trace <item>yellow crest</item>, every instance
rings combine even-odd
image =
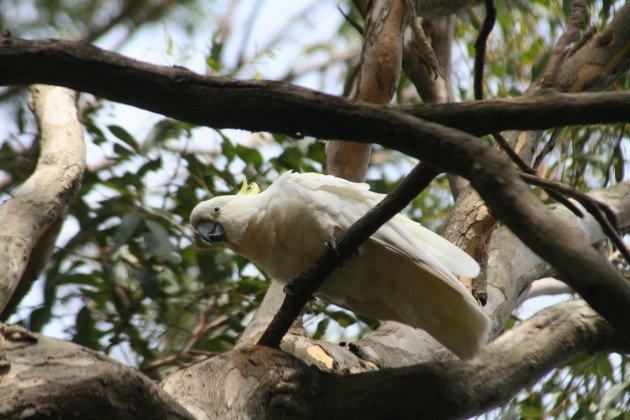
[[[260,191],[260,187],[255,183],[248,184],[246,177],[243,182],[242,186],[237,195],[254,195],[259,193]]]

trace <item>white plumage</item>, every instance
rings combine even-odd
[[[440,236],[399,214],[386,223],[361,246],[357,253],[346,260],[321,287],[318,294],[331,302],[362,314],[383,320],[394,320],[425,330],[461,358],[473,357],[487,339],[490,323],[468,291],[453,273],[473,278],[479,274],[479,266],[470,256]],[[282,175],[263,193],[217,197],[199,204],[192,212],[191,221],[203,238],[212,242],[223,242],[229,248],[252,261],[273,277],[285,283],[295,278],[314,263],[324,250],[325,242],[333,236],[338,240],[353,223],[385,197],[371,192],[367,184],[350,182],[339,178],[313,173],[298,174],[289,172]]]

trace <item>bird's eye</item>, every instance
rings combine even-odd
[[[214,210],[215,213],[219,213],[220,211],[220,207],[215,207]]]

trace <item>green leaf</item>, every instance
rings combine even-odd
[[[166,228],[165,228],[158,222],[151,220],[146,220],[145,223],[149,231],[144,237],[145,239],[145,257],[149,258],[154,257],[158,258],[160,260],[172,263],[177,263],[178,258],[174,248],[169,239],[169,234]]]
[[[138,151],[138,146],[133,136],[120,126],[116,125],[109,125],[107,127],[112,134],[119,139],[130,146],[133,151]]]
[[[121,222],[116,229],[114,234],[112,238],[114,244],[114,248],[112,249],[112,253],[116,251],[121,246],[128,243],[129,239],[133,236],[139,226],[142,219],[141,214],[135,212],[125,213],[122,218]]]
[[[76,317],[76,331],[72,340],[75,343],[86,346],[90,346],[92,343],[92,331],[94,327],[94,323],[92,318],[91,313],[87,306],[84,306],[78,313]]]
[[[157,145],[171,138],[177,137],[181,130],[183,123],[170,119],[163,119],[154,124],[150,131],[144,139],[139,150],[140,154],[145,155]]]
[[[230,139],[221,132],[222,131],[217,130],[218,134],[221,136],[222,140],[222,144],[221,146],[223,155],[227,158],[228,162],[232,161],[236,153],[236,151]]]
[[[614,160],[615,178],[618,183],[622,182],[624,180],[625,164],[625,160],[623,155],[623,151],[619,143],[614,150]]]
[[[244,145],[236,145],[236,154],[246,163],[252,164],[257,170],[262,166],[263,160],[262,155],[255,149],[243,146]]]
[[[138,269],[134,269],[134,276],[139,282],[142,289],[146,296],[154,300],[158,298],[160,294],[160,290],[159,285],[157,274],[155,271],[148,267],[143,267]]]
[[[47,323],[50,318],[51,313],[49,308],[42,306],[32,311],[30,315],[27,323],[28,329],[34,332],[38,332],[41,331],[42,327]]]
[[[318,323],[317,328],[313,335],[313,339],[318,340],[323,338],[325,334],[327,328],[329,324],[330,319],[328,318],[324,318]]]
[[[630,392],[630,382],[621,383],[612,385],[604,394],[601,401],[601,407],[609,407],[623,394],[621,393]]]
[[[334,320],[342,327],[347,327],[357,322],[354,317],[343,311],[326,311],[326,314],[330,316]]]
[[[146,173],[150,172],[154,172],[158,170],[162,167],[162,158],[160,155],[159,157],[155,159],[151,159],[146,163],[139,168],[137,172],[137,176],[139,177],[143,177]]]
[[[285,167],[292,170],[299,171],[301,167],[303,156],[299,149],[296,147],[290,147],[286,148],[278,158],[279,163]]]
[[[573,4],[573,0],[563,0],[562,2],[562,6],[564,14],[568,17],[571,16],[572,8]]]

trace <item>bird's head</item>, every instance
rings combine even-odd
[[[257,209],[255,197],[259,190],[256,184],[249,186],[245,183],[243,189],[236,195],[219,196],[200,203],[193,209],[190,219],[193,229],[198,232],[201,238],[208,243],[223,243],[231,249],[238,248],[241,243],[243,235],[249,224],[251,217],[257,213]]]

